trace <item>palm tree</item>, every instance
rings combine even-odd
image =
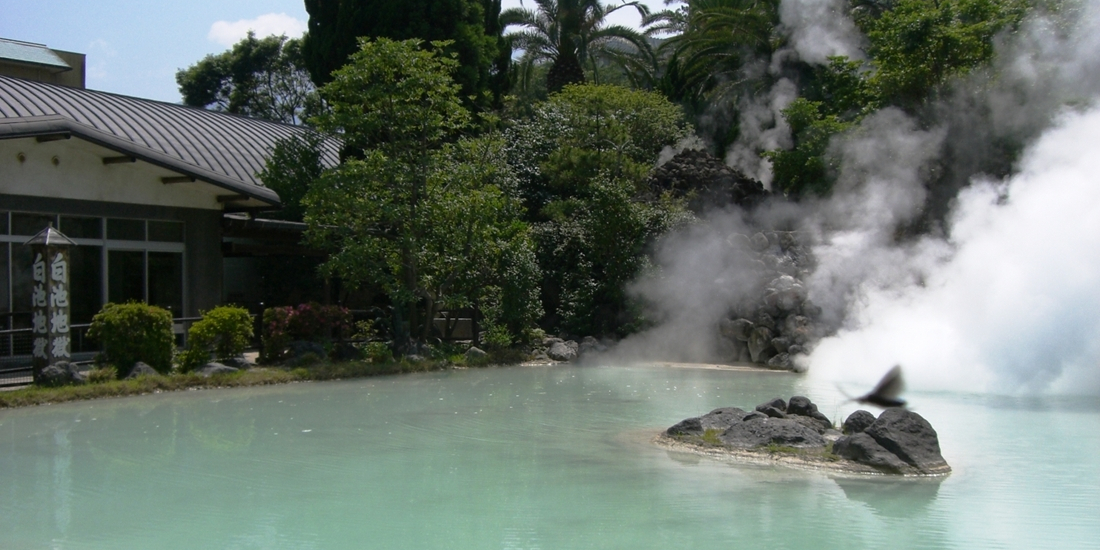
[[[779,23],[779,0],[686,0],[680,10],[667,10],[654,14],[646,22],[651,33],[654,29],[666,34],[678,33],[661,44],[659,51],[663,59],[664,72],[656,78],[654,86],[674,100],[692,102],[723,97],[735,90],[742,79],[740,72],[745,62],[751,59],[768,57],[779,45],[775,30]]]
[[[602,4],[597,0],[534,0],[538,9],[533,10],[522,7],[506,10],[501,15],[501,22],[505,29],[515,26],[523,29],[506,35],[513,47],[525,51],[520,65],[528,67],[537,62],[551,62],[545,82],[550,93],[558,91],[568,84],[585,82],[584,63],[595,68],[599,57],[610,58],[616,50],[620,52],[625,48],[634,48],[652,58],[652,52],[646,37],[636,30],[620,25],[605,25],[607,16],[621,8],[634,7],[644,19],[648,16],[648,8],[636,0],[619,4]]]

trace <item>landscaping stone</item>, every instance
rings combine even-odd
[[[556,361],[571,361],[577,358],[577,353],[580,346],[574,341],[571,340],[566,342],[555,342],[548,349],[547,354],[550,358]]]
[[[863,433],[871,437],[882,446],[902,460],[924,473],[929,473],[947,466],[940,450],[937,433],[923,417],[916,413],[899,407],[885,409],[872,425],[866,428]]]
[[[150,376],[159,374],[157,371],[147,364],[139,361],[135,363],[129,374],[124,379],[134,379],[143,376]]]
[[[474,359],[484,357],[488,355],[488,353],[480,349],[475,346],[472,346],[466,351],[465,356],[469,359]]]
[[[239,369],[222,364],[218,362],[209,362],[200,369],[199,368],[196,372],[201,375],[208,378],[217,374],[227,374],[237,372]]]

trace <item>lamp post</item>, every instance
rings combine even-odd
[[[39,381],[43,369],[60,361],[68,361],[71,357],[69,274],[69,247],[76,244],[51,225],[24,243],[31,248],[33,260],[32,265],[32,335],[33,339],[32,362],[35,382]]]

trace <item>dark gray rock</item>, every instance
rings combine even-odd
[[[289,344],[289,351],[288,358],[293,359],[301,357],[306,354],[311,353],[320,359],[326,359],[327,353],[324,347],[316,342],[304,341],[294,341]]]
[[[578,357],[582,356],[602,353],[608,350],[608,346],[591,336],[585,336],[578,345],[577,353]]]
[[[671,436],[681,436],[688,435],[701,436],[705,431],[700,417],[692,417],[681,421],[667,429],[666,433]]]
[[[575,341],[569,341],[567,342],[555,342],[548,348],[547,355],[552,359],[558,361],[571,361],[577,358],[577,354],[579,347]]]
[[[911,472],[912,468],[902,460],[881,445],[873,438],[865,433],[857,433],[852,435],[842,437],[835,441],[833,447],[833,453],[843,458],[867,465],[888,473],[902,474]]]
[[[826,431],[831,428],[831,424],[823,422],[818,419],[809,416],[793,415],[788,415],[787,418],[797,421],[797,422],[814,430],[818,433],[824,435]]]
[[[217,374],[227,374],[237,372],[239,369],[216,362],[210,362],[205,365],[196,371],[199,374],[208,378]]]
[[[743,421],[733,425],[721,434],[719,438],[725,445],[738,448],[752,448],[766,446],[772,444],[800,448],[824,447],[826,443],[823,437],[818,432],[792,419],[766,418]]]
[[[857,410],[849,415],[845,420],[842,426],[843,433],[848,434],[853,434],[862,432],[868,427],[874,423],[876,419],[872,413],[864,410]]]
[[[759,232],[750,237],[752,249],[756,251],[763,251],[767,249],[770,245],[769,241],[766,235]]]
[[[752,332],[755,328],[755,324],[747,319],[740,318],[736,320],[724,319],[719,323],[719,330],[722,335],[731,340],[742,342],[747,342]]]
[[[771,418],[778,418],[780,419],[787,418],[787,415],[782,411],[774,407],[768,406],[759,406],[756,408],[756,412],[759,412]]]
[[[67,385],[72,383],[72,377],[67,367],[67,363],[61,363],[47,366],[40,371],[36,381],[37,385],[48,387],[57,387]]]
[[[745,422],[759,419],[770,418],[765,414],[758,411],[751,411],[741,420]]]
[[[147,364],[139,361],[135,363],[129,374],[124,379],[134,379],[143,376],[151,376],[160,374],[157,371]]]
[[[771,369],[787,370],[791,369],[792,365],[789,353],[780,353],[769,358],[766,364]]]
[[[772,331],[765,327],[759,326],[752,331],[748,344],[751,360],[755,363],[764,363],[770,358],[773,352],[771,347]]]
[[[880,445],[922,473],[934,473],[949,468],[941,454],[937,433],[927,421],[917,413],[901,408],[887,408],[873,424],[862,432],[871,437]]]
[[[817,406],[808,398],[804,396],[793,396],[787,405],[786,412],[793,414],[805,416],[811,416],[813,413],[818,411]]]
[[[471,346],[466,352],[465,355],[467,358],[474,359],[483,357],[489,354],[486,352],[480,349],[475,346]]]
[[[726,407],[713,410],[700,418],[704,430],[715,429],[724,430],[736,423],[741,422],[749,413],[739,408],[733,407]]]
[[[785,412],[788,410],[788,405],[786,401],[779,397],[760,404],[755,407],[755,410],[760,411],[765,407],[772,407],[780,411]]]
[[[788,338],[782,337],[772,338],[771,344],[774,350],[778,353],[782,354],[787,353],[792,344],[791,340]]]

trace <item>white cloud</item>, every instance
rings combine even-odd
[[[300,37],[307,29],[307,23],[283,13],[272,13],[261,15],[254,19],[244,19],[233,22],[225,21],[218,21],[213,23],[208,34],[208,39],[224,46],[231,46],[247,36],[248,31],[252,30],[258,38],[273,35],[285,35],[289,37]]]

